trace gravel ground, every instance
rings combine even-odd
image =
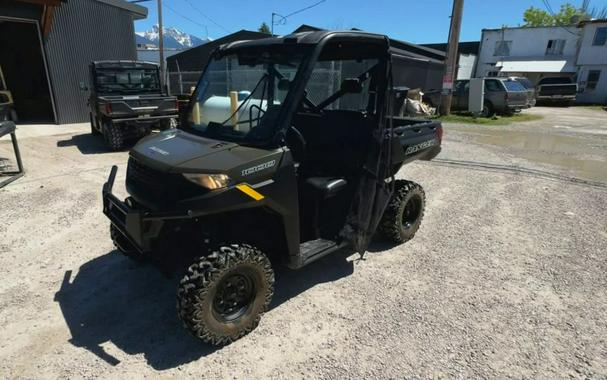
[[[254,333],[222,349],[211,348],[193,339],[181,328],[175,313],[175,279],[164,278],[154,267],[135,264],[115,253],[108,235],[108,224],[101,212],[100,190],[112,164],[119,163],[122,183],[127,153],[105,153],[101,142],[87,134],[88,125],[70,127],[75,133],[47,135],[28,134],[21,142],[27,175],[0,192],[0,378],[138,378],[142,377],[271,378],[607,378],[607,190],[530,176],[426,163],[409,164],[399,175],[423,184],[428,200],[426,215],[416,239],[396,248],[375,243],[362,261],[357,255],[335,254],[296,272],[278,268],[276,298]],[[443,158],[513,164],[518,149],[476,142],[473,127],[448,125]],[[598,122],[588,122],[592,137],[602,144],[607,138],[607,124],[598,111],[555,109],[559,112],[580,112],[579,119],[597,117]],[[556,130],[548,115],[538,130]],[[7,156],[8,145],[2,140],[0,156]],[[523,160],[524,165],[535,168],[534,160]],[[537,167],[562,170],[539,162]]]

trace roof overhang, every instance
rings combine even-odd
[[[110,5],[119,8],[126,10],[132,13],[135,20],[138,20],[147,18],[148,12],[148,8],[123,0],[96,0],[96,1]]]
[[[495,66],[500,69],[501,72],[540,73],[575,73],[576,69],[573,60],[568,60],[564,59],[562,60],[531,60],[509,61],[508,60],[498,61]]]

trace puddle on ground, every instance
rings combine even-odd
[[[485,129],[487,130],[461,131],[472,137],[475,142],[509,148],[519,157],[530,161],[558,166],[570,175],[583,179],[607,182],[607,139],[601,136],[592,137],[588,136],[580,137],[557,134],[549,134],[525,131],[497,130]],[[584,156],[598,157],[599,159],[584,158]]]

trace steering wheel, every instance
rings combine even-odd
[[[285,142],[292,152],[295,160],[301,163],[301,162],[305,160],[307,149],[307,143],[302,133],[295,127],[291,126],[291,127],[287,129],[285,137]]]

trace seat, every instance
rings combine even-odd
[[[347,187],[347,182],[345,179],[336,177],[310,177],[305,180],[306,191],[309,191],[307,196],[304,196],[311,202],[312,206],[309,210],[311,218],[312,228],[312,239],[318,239],[321,235],[321,229],[319,224],[322,206],[326,200],[335,196]]]
[[[347,182],[344,178],[328,177],[311,177],[306,179],[306,183],[316,194],[321,200],[323,200],[334,196],[347,187]]]

